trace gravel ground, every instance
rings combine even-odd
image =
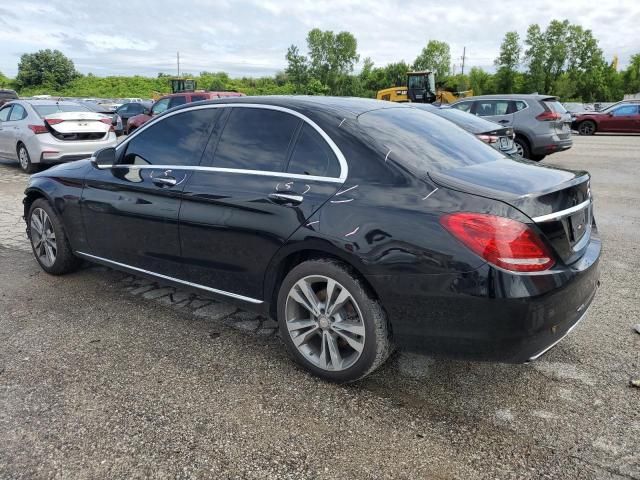
[[[524,366],[437,360],[400,353],[375,374],[354,385],[338,386],[322,382],[298,369],[287,357],[271,322],[220,303],[92,265],[66,277],[51,277],[40,270],[20,239],[19,202],[26,178],[12,166],[0,165],[0,474],[0,478],[280,478],[579,479],[640,479],[640,389],[629,388],[628,380],[640,377],[640,336],[631,329],[640,320],[640,216],[639,136],[576,137],[574,148],[542,162],[592,172],[597,221],[604,241],[601,288],[585,322],[541,360]]]

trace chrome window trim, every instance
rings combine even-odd
[[[591,204],[592,201],[590,197],[589,199],[579,204],[569,208],[553,213],[535,217],[532,218],[533,221],[537,223],[545,222],[549,221],[558,220],[587,207]]]
[[[132,134],[115,148],[118,153],[123,148],[134,138],[143,131],[165,118],[189,111],[212,108],[254,108],[279,111],[290,114],[299,118],[316,130],[329,145],[336,156],[340,166],[340,174],[338,177],[312,176],[281,172],[254,170],[213,167],[204,167],[182,166],[183,169],[214,171],[237,173],[305,179],[328,181],[338,183],[344,183],[348,175],[348,165],[346,159],[340,149],[324,130],[318,126],[315,122],[304,115],[294,110],[284,107],[263,104],[243,103],[229,103],[225,104],[214,104],[193,106],[185,108],[166,114],[162,114],[155,118],[150,120]],[[157,168],[179,168],[176,166],[152,165],[142,167]],[[134,167],[130,165],[121,165],[125,167]]]
[[[264,301],[213,288],[161,274],[150,271],[111,260],[101,257],[78,251],[74,253],[87,258],[101,261],[107,263],[125,268],[146,274],[152,275],[156,277],[175,282],[214,293],[236,299],[255,304],[262,304]]]

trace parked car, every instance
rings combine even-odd
[[[154,103],[150,102],[129,102],[125,103],[116,109],[116,113],[121,117],[124,125],[127,125],[129,119],[138,115],[144,114],[145,115],[150,115],[151,109]]]
[[[532,160],[539,161],[549,154],[569,149],[572,145],[571,130],[571,116],[558,101],[556,97],[534,94],[490,95],[471,97],[452,104],[452,107],[462,110],[514,129],[516,136],[514,140],[520,156]]]
[[[112,125],[113,125],[116,136],[121,136],[124,132],[123,120],[120,115],[116,112],[112,112],[109,107],[95,102],[87,101],[83,101],[81,100],[77,102],[84,106],[91,111],[102,114],[106,116],[112,120]]]
[[[20,100],[9,102],[0,108],[0,157],[19,161],[21,167],[25,172],[32,173],[38,170],[41,165],[65,162],[90,157],[96,150],[116,145],[117,141],[111,118],[104,115],[89,111],[86,107],[75,102],[44,100]]]
[[[505,127],[501,125],[475,116],[466,112],[446,106],[442,106],[438,107],[431,104],[427,104],[411,103],[413,107],[427,111],[446,119],[468,132],[474,135],[480,140],[488,144],[498,151],[510,156],[519,157],[519,153],[514,143],[515,134],[512,127]]]
[[[0,89],[0,107],[6,103],[12,100],[16,100],[19,98],[17,94],[14,90],[6,89]]]
[[[172,94],[159,98],[153,105],[150,112],[140,114],[130,118],[126,124],[126,133],[129,134],[152,118],[154,116],[174,107],[188,103],[221,98],[240,97],[245,95],[238,92],[224,92],[192,92]]]
[[[601,244],[593,216],[589,174],[512,160],[438,116],[408,106],[373,100],[324,97],[253,97],[218,100],[183,106],[156,117],[115,147],[98,151],[92,159],[58,166],[31,177],[24,200],[25,217],[34,256],[46,273],[63,274],[76,268],[83,259],[201,292],[277,319],[282,339],[293,358],[315,374],[336,382],[353,381],[370,373],[387,358],[395,346],[430,353],[516,362],[534,360],[557,343],[582,319],[596,292]]]
[[[600,112],[586,112],[576,116],[573,120],[572,128],[578,131],[580,135],[592,135],[598,132],[603,133],[607,132],[616,133],[640,133],[640,101],[636,100],[635,102],[622,102],[614,105]]]

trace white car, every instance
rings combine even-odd
[[[17,100],[6,103],[0,110],[0,157],[11,160],[18,160],[22,169],[29,174],[37,171],[41,165],[59,163],[90,157],[95,151],[107,147],[114,147],[118,144],[110,116],[92,112],[84,106],[74,102],[47,100]]]

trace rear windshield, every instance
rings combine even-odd
[[[15,92],[1,91],[0,92],[0,99],[18,99],[18,97],[16,93]]]
[[[480,141],[474,136],[445,120],[429,113],[412,108],[385,108],[364,113],[358,117],[360,125],[378,142],[386,148],[389,158],[406,166],[416,172],[443,171],[502,159],[505,157],[501,153]]]
[[[434,108],[426,110],[455,124],[467,131],[473,133],[483,133],[499,129],[504,127],[500,125],[478,117],[472,114],[449,107],[443,108]]]
[[[565,108],[560,102],[555,99],[549,99],[547,100],[543,100],[544,104],[553,112],[562,114],[568,112]]]
[[[84,112],[91,111],[86,107],[78,104],[74,105],[62,104],[41,104],[39,105],[32,105],[35,110],[40,117],[44,117],[53,114],[63,112]]]

